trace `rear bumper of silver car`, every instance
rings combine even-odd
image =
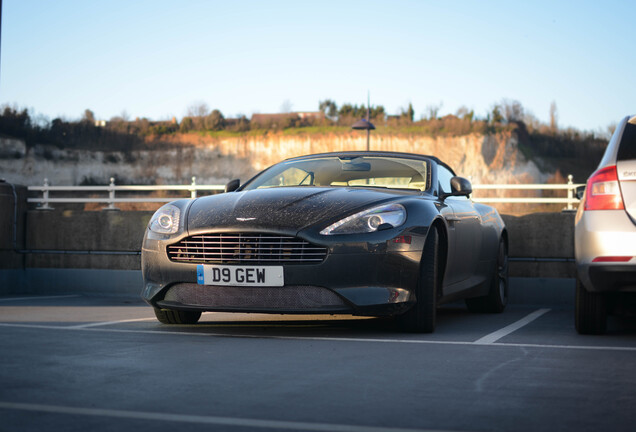
[[[636,225],[624,210],[620,210],[581,211],[577,218],[575,232],[575,253],[578,277],[587,290],[593,292],[616,291],[636,291]],[[628,261],[620,262],[611,260],[611,257],[632,257]]]

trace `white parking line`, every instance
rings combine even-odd
[[[80,295],[61,295],[59,296],[32,296],[28,297],[8,298],[0,298],[0,302],[9,301],[35,300],[48,299],[56,299],[69,298],[80,297]]]
[[[523,318],[501,329],[487,335],[473,342],[477,344],[483,345],[492,344],[498,340],[512,333],[530,323],[546,313],[550,311],[550,309],[540,309]]]
[[[164,335],[233,338],[277,339],[282,340],[311,341],[348,342],[377,343],[414,344],[433,345],[461,345],[466,346],[540,348],[586,350],[599,351],[619,351],[636,352],[636,347],[612,346],[559,345],[549,344],[501,343],[478,344],[468,341],[451,341],[408,339],[353,338],[343,337],[315,337],[260,335],[198,332],[186,331],[181,331],[185,326],[172,326],[173,330],[148,330],[92,328],[78,328],[74,326],[57,326],[33,324],[0,323],[0,327],[34,329],[106,332],[127,334]]]
[[[131,411],[91,408],[84,408],[52,405],[0,402],[0,409],[16,410],[60,414],[128,419],[183,423],[245,427],[281,430],[293,430],[335,432],[451,432],[438,430],[386,427],[300,422],[273,420],[194,415],[175,414],[155,412]]]
[[[85,324],[76,325],[72,326],[68,326],[65,328],[76,329],[83,329],[104,326],[113,325],[123,323],[133,322],[146,321],[156,320],[155,316],[154,317],[146,318],[132,319],[122,320],[103,322],[97,322]]]

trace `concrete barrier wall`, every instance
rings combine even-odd
[[[26,268],[80,268],[136,270],[140,269],[140,249],[146,226],[153,212],[141,211],[48,211],[31,210],[26,213]]]
[[[38,285],[47,275],[54,275],[56,269],[82,269],[136,271],[140,270],[140,248],[144,233],[152,212],[146,211],[130,211],[26,210],[26,188],[0,183],[0,278],[0,294],[12,291],[9,287],[22,283],[28,284],[37,275]],[[573,278],[575,274],[573,233],[574,213],[538,213],[518,217],[503,215],[509,234],[510,276],[517,278]]]
[[[140,270],[140,248],[146,226],[153,212],[149,211],[126,211],[26,210],[26,188],[16,187],[18,206],[14,208],[14,193],[10,185],[0,183],[0,239],[0,268],[78,268]],[[574,212],[536,213],[518,217],[503,215],[509,235],[509,254],[511,258],[511,276],[526,277],[574,277]]]
[[[105,211],[90,212],[84,211],[41,211],[34,210],[26,212],[26,228],[24,246],[25,266],[29,268],[65,268],[140,269],[139,252],[145,229],[152,213],[140,211],[131,212]],[[513,276],[573,277],[574,264],[571,260],[574,254],[573,239],[574,213],[538,213],[519,217],[503,215],[509,234],[509,254],[512,258],[511,271]]]
[[[509,233],[510,275],[514,277],[572,278],[576,276],[576,268],[574,260],[574,225],[575,211],[555,213],[535,213],[518,217],[506,215],[502,215]]]

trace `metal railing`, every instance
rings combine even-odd
[[[585,184],[579,184],[573,183],[573,176],[568,174],[568,182],[565,184],[503,184],[473,185],[473,190],[531,190],[535,191],[540,190],[562,190],[567,192],[567,197],[560,198],[556,197],[472,197],[473,201],[484,203],[511,203],[534,204],[565,204],[567,210],[574,210],[574,206],[580,202],[576,195],[576,189]]]
[[[28,190],[32,192],[42,192],[42,198],[29,198],[26,200],[30,203],[41,204],[37,209],[44,210],[50,210],[54,208],[49,204],[56,203],[104,203],[108,205],[103,210],[117,210],[116,203],[166,203],[180,198],[176,197],[157,197],[141,196],[125,198],[116,197],[116,192],[147,192],[170,191],[189,191],[191,199],[197,198],[198,191],[210,191],[215,192],[224,191],[225,185],[200,185],[196,184],[196,177],[193,175],[191,185],[123,185],[119,186],[115,185],[115,179],[111,177],[109,186],[53,186],[49,185],[48,179],[44,179],[44,186],[29,186]],[[50,198],[50,192],[108,192],[108,197],[98,198],[82,197],[78,198],[66,197]]]
[[[171,191],[185,191],[190,192],[190,198],[197,198],[199,190],[216,193],[224,190],[225,185],[196,185],[196,178],[193,175],[191,185],[116,185],[114,178],[110,178],[110,184],[106,186],[50,186],[47,178],[42,186],[29,186],[28,191],[33,192],[38,192],[42,193],[42,198],[27,198],[28,203],[39,204],[38,210],[51,210],[54,203],[103,203],[108,205],[103,210],[118,210],[115,204],[120,203],[166,203],[180,198],[178,197],[163,197],[141,196],[124,198],[116,196],[116,192],[148,192]],[[580,201],[576,196],[576,188],[584,185],[573,183],[573,177],[569,175],[567,184],[476,184],[472,185],[474,191],[485,190],[520,190],[524,191],[561,190],[566,192],[567,196],[562,198],[556,197],[472,197],[473,201],[481,203],[511,203],[534,204],[564,204],[568,210],[573,210]],[[108,192],[108,197],[51,197],[50,192]]]

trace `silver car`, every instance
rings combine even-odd
[[[589,178],[575,220],[575,254],[577,266],[577,276],[575,310],[575,323],[577,331],[582,334],[603,334],[606,329],[607,314],[629,301],[636,291],[636,116],[627,116],[620,121],[610,141],[598,168]]]

